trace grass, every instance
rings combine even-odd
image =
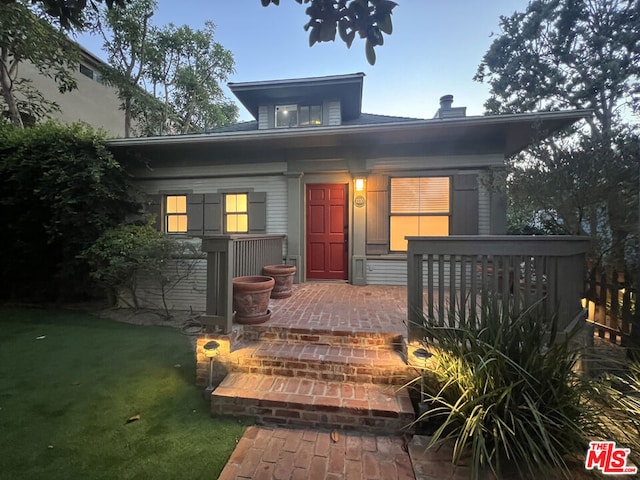
[[[245,426],[233,419],[212,419],[200,390],[195,387],[195,359],[188,338],[169,328],[136,326],[108,321],[83,313],[45,310],[0,309],[0,479],[167,479],[184,478],[186,471],[190,479],[217,478],[243,432]],[[128,418],[139,414],[141,419],[127,424]]]

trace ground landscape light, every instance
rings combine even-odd
[[[214,389],[212,382],[213,382],[213,370],[214,366],[213,359],[218,353],[218,349],[221,345],[217,342],[212,340],[208,342],[203,346],[203,350],[206,357],[209,358],[209,382],[204,392],[205,398],[209,398],[211,395]]]

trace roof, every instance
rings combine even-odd
[[[263,159],[271,152],[276,156],[287,150],[292,156],[299,153],[316,158],[343,156],[356,149],[369,158],[377,156],[430,155],[478,155],[499,153],[508,156],[519,152],[530,145],[559,131],[592,114],[591,110],[567,110],[563,111],[431,119],[426,120],[365,114],[359,119],[350,121],[340,126],[323,126],[257,130],[253,121],[219,129],[213,133],[109,140],[107,145],[116,155],[133,154],[165,161],[184,157],[208,159],[244,158],[248,161]]]
[[[407,117],[390,116],[384,115],[370,114],[362,113],[360,117],[343,122],[342,126],[359,125],[371,125],[391,123],[416,121],[422,119]],[[241,132],[258,131],[258,121],[247,121],[220,127],[212,128],[205,133],[212,134],[236,132]],[[320,128],[315,126],[312,128]]]
[[[252,82],[229,82],[228,86],[238,99],[257,120],[260,104],[270,103],[283,104],[289,102],[299,103],[301,97],[311,102],[316,101],[321,102],[328,98],[340,99],[341,103],[343,120],[348,120],[360,117],[361,111],[364,73],[355,73],[351,74],[327,76]]]

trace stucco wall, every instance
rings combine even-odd
[[[19,65],[19,76],[31,80],[34,87],[40,91],[45,98],[58,104],[60,111],[52,113],[50,117],[63,123],[84,122],[95,128],[100,128],[106,131],[110,137],[124,137],[124,114],[120,107],[120,102],[114,89],[86,76],[78,71],[74,72],[77,83],[77,89],[61,94],[58,89],[57,84],[51,79],[41,75],[32,64],[25,62]]]

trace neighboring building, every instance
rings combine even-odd
[[[588,111],[571,111],[467,117],[465,109],[452,107],[453,96],[443,96],[436,117],[428,120],[361,113],[364,73],[337,76],[229,84],[230,89],[257,120],[221,128],[204,134],[112,140],[108,146],[131,173],[137,186],[149,195],[151,210],[157,214],[158,226],[168,234],[186,237],[239,233],[286,234],[283,260],[298,267],[298,281],[317,279],[346,280],[354,284],[406,284],[406,235],[481,235],[506,233],[506,204],[504,195],[486,187],[493,173],[504,169],[506,157],[517,153],[536,140],[568,126],[586,116]]]
[[[101,82],[99,71],[104,62],[80,46],[81,53],[79,66],[75,76],[77,83],[77,88],[69,92],[60,93],[57,84],[51,79],[40,74],[32,64],[24,62],[19,65],[19,73],[21,77],[31,80],[34,87],[40,91],[45,98],[58,104],[60,110],[52,113],[51,117],[63,123],[85,122],[95,128],[100,128],[104,130],[112,137],[124,137],[124,112],[120,109],[121,104],[115,89]]]

